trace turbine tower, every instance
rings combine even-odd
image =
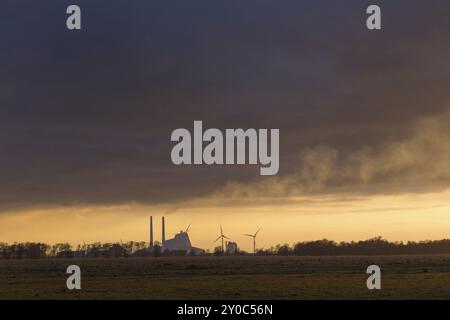
[[[224,252],[224,239],[226,239],[231,240],[223,234],[222,226],[220,224],[220,236],[213,242],[217,242],[220,238],[222,241],[221,240],[222,248],[222,255]]]
[[[245,234],[245,235],[253,238],[253,245],[254,255],[256,255],[256,237],[261,228],[259,228],[256,232],[255,234]]]

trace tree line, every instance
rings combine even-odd
[[[381,237],[377,237],[366,240],[346,242],[337,242],[325,239],[321,240],[304,242],[299,242],[291,246],[287,244],[277,246],[267,249],[261,249],[257,251],[257,255],[280,255],[285,256],[289,255],[306,256],[327,256],[350,255],[387,255],[410,254],[450,254],[450,239],[436,240],[433,241],[429,240],[416,242],[412,241],[404,242],[391,242]]]
[[[275,255],[282,256],[327,256],[350,255],[384,255],[407,254],[450,254],[450,239],[427,241],[390,242],[380,237],[376,237],[367,240],[346,242],[337,242],[325,239],[315,241],[299,242],[293,245],[284,244],[265,249],[258,249],[256,254],[262,256],[271,256]],[[47,244],[30,242],[9,244],[0,242],[0,259],[31,259],[54,258],[105,258],[159,256],[169,255],[182,256],[190,253],[184,252],[162,252],[160,243],[156,242],[150,251],[146,242],[129,241],[117,243],[97,243],[79,245],[75,247],[68,243]],[[222,255],[221,248],[217,247],[213,252],[214,255]],[[244,251],[238,251],[238,255],[251,255]],[[212,254],[207,251],[206,255]]]
[[[59,243],[51,245],[43,243],[35,243],[33,242],[6,244],[8,243],[0,243],[0,259],[29,259],[52,258],[103,258],[126,257],[130,256],[137,252],[144,250],[147,246],[145,242],[139,242],[130,241],[123,243],[105,243],[97,242],[90,244],[85,244],[74,247],[68,243]]]

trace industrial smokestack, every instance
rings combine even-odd
[[[163,215],[162,220],[162,242],[164,245],[165,239],[165,220]]]
[[[153,247],[153,220],[151,215],[150,218],[150,247]]]

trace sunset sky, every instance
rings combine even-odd
[[[382,8],[383,30],[369,32],[365,26],[367,1],[278,1],[270,0],[130,1],[23,1],[2,1],[0,35],[0,242],[39,241],[45,242],[148,241],[148,216],[155,216],[155,238],[160,241],[160,217],[166,216],[167,237],[191,224],[190,237],[195,246],[212,249],[221,223],[225,234],[249,251],[253,243],[242,234],[262,229],[256,243],[260,247],[325,238],[336,240],[358,240],[380,235],[397,241],[450,238],[450,3],[446,1],[377,1]],[[202,120],[205,128],[280,128],[280,171],[276,177],[259,176],[259,166],[174,166],[170,160],[172,130],[179,128],[193,129],[193,120]],[[66,6],[76,2],[82,9],[82,31],[71,32],[65,28]]]

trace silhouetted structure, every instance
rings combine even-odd
[[[228,238],[228,237],[223,234],[223,230],[221,224],[220,227],[220,236],[213,242],[217,242],[220,238],[221,240],[221,247],[222,253],[223,255],[225,251],[224,248],[224,239],[230,240],[232,240]]]
[[[238,247],[236,242],[231,242],[231,241],[226,243],[226,253],[229,255],[236,255],[238,252]]]
[[[173,236],[175,238],[165,240],[165,221],[163,216],[162,219],[162,253],[169,252],[173,255],[184,255],[182,254],[199,255],[204,254],[205,250],[198,248],[192,246],[188,233],[190,226],[189,224],[185,231],[181,231]]]
[[[253,238],[253,254],[256,254],[256,237],[260,230],[259,228],[255,233],[256,234],[245,234],[245,235]]]

